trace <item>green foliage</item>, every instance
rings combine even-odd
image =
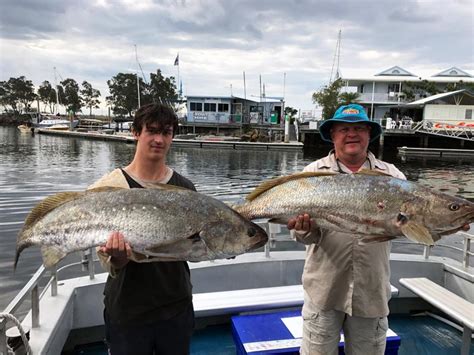
[[[151,101],[156,102],[160,102],[175,106],[178,100],[178,94],[176,90],[176,85],[175,78],[171,76],[172,77],[167,78],[163,76],[159,68],[155,74],[150,72],[150,81],[149,90]]]
[[[338,101],[339,105],[346,105],[357,102],[360,95],[359,93],[355,92],[342,92],[344,93],[340,93],[339,96]]]
[[[459,82],[453,83],[449,83],[446,85],[445,92],[455,91],[457,90],[466,89],[473,93],[474,93],[474,83],[467,83],[461,80]]]
[[[56,91],[51,85],[49,81],[44,81],[40,86],[38,89],[38,94],[39,100],[49,107],[49,111],[50,113],[54,113],[54,107],[56,103]]]
[[[26,80],[25,76],[21,76],[17,78],[11,78],[7,81],[0,81],[0,103],[6,108],[10,107],[14,113],[18,114],[29,111],[31,107],[31,103],[36,99],[36,95],[34,92],[34,88],[33,84],[30,80]]]
[[[333,116],[339,105],[339,96],[340,90],[343,84],[342,79],[337,79],[328,86],[324,86],[317,92],[313,93],[312,97],[313,103],[317,104],[323,108],[322,113],[322,118],[325,120],[330,118]]]
[[[97,98],[101,96],[101,95],[99,90],[93,88],[91,84],[86,81],[83,81],[82,86],[83,87],[80,91],[82,101],[85,107],[88,107],[90,110],[89,114],[92,115],[92,109],[95,108],[99,108],[100,100]]]
[[[293,124],[296,118],[296,114],[298,113],[298,110],[293,108],[294,107],[286,106],[284,112],[285,116],[289,114],[290,124]]]
[[[137,83],[137,76],[130,73],[119,73],[107,82],[111,95],[106,98],[109,105],[111,105],[115,115],[126,115],[132,118],[132,112],[138,108]],[[140,79],[140,88],[144,88],[144,82]],[[142,100],[142,92],[140,98]]]
[[[440,93],[441,91],[437,88],[435,83],[427,80],[424,80],[420,82],[404,82],[402,86],[402,92],[407,102],[423,98]]]
[[[138,108],[137,87],[137,77],[133,74],[119,73],[107,81],[111,95],[107,97],[108,104],[112,106],[113,114],[132,116],[132,113]],[[163,76],[159,68],[156,73],[150,73],[150,83],[147,84],[139,77],[140,93],[140,104],[142,105],[153,102],[162,102],[170,105],[177,109],[178,100],[178,96],[174,77],[167,78]]]
[[[64,90],[64,98],[63,103],[66,107],[67,112],[71,112],[74,114],[81,111],[82,104],[81,99],[79,95],[79,85],[74,79],[68,78],[60,82]]]

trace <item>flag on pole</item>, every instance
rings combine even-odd
[[[179,53],[178,53],[176,58],[174,62],[174,66],[178,66],[179,64]]]

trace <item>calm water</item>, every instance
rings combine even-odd
[[[46,196],[61,191],[81,190],[114,168],[126,165],[133,158],[134,148],[132,144],[86,140],[39,135],[21,134],[15,127],[0,127],[0,309],[3,309],[41,264],[41,259],[38,247],[26,249],[22,254],[15,275],[12,267],[15,251],[16,236],[31,208]],[[327,154],[327,149],[309,155],[298,152],[247,151],[189,148],[173,148],[169,156],[168,162],[170,166],[193,181],[199,191],[225,201],[234,202],[239,201],[260,182],[269,178],[299,171],[310,162]],[[384,152],[384,159],[397,165],[407,176],[409,180],[420,182],[474,201],[474,187],[473,162],[460,160],[441,161],[429,160],[415,160],[402,163],[393,152]],[[77,254],[66,258],[65,263],[79,260]],[[453,239],[448,242],[459,245],[460,241]]]

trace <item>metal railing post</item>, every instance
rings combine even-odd
[[[469,266],[470,251],[471,239],[474,238],[468,235],[469,234],[464,234],[463,253],[463,267],[466,268]]]
[[[32,328],[36,328],[39,327],[40,308],[39,307],[39,294],[38,285],[34,285],[36,286],[31,290],[31,302],[32,322]]]
[[[51,267],[50,271],[51,283],[51,296],[56,296],[58,292],[58,285],[57,274],[57,270],[56,265],[52,267]]]
[[[82,271],[88,271],[89,273],[89,277],[92,281],[95,277],[95,273],[93,255],[93,248],[88,248],[90,249],[85,250],[80,254],[82,254],[82,258],[81,262],[82,266]]]
[[[424,259],[429,259],[431,251],[432,246],[425,245],[424,248],[423,255]]]

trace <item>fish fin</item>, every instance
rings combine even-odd
[[[56,208],[65,203],[73,200],[83,195],[83,192],[61,192],[46,198],[36,205],[28,215],[25,221],[23,228],[19,234],[18,241],[21,241],[25,236],[24,232],[32,226],[39,220],[47,214]]]
[[[280,185],[289,181],[294,180],[311,177],[316,177],[338,175],[333,172],[301,172],[290,175],[275,178],[264,182],[255,188],[251,193],[246,196],[246,200],[251,201],[260,195],[276,186]]]
[[[354,173],[354,174],[374,176],[385,176],[394,177],[384,172],[378,170],[362,169]]]
[[[362,244],[370,244],[382,242],[386,242],[396,238],[398,237],[390,236],[367,236],[369,237],[364,237],[360,238],[361,245]]]
[[[403,234],[409,239],[416,242],[427,245],[434,245],[434,238],[426,227],[415,222],[409,221],[400,227]]]
[[[67,255],[65,251],[61,249],[56,246],[42,246],[41,250],[43,261],[44,266],[47,268],[51,267],[55,265]]]

